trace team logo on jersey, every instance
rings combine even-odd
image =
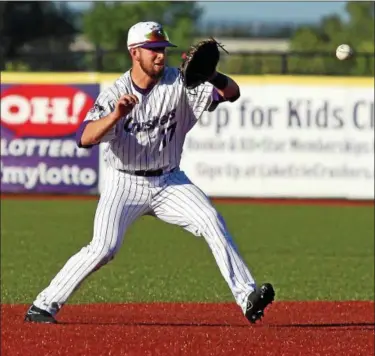
[[[134,118],[130,116],[127,118],[124,124],[124,129],[126,132],[135,134],[139,132],[145,132],[153,130],[158,126],[163,127],[169,122],[171,122],[175,117],[176,111],[175,109],[160,117],[156,116],[155,116],[151,119],[147,121],[141,122],[134,122]]]

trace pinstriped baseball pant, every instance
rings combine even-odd
[[[90,244],[86,246],[68,260],[52,281],[49,286],[38,295],[34,303],[37,307],[46,310],[54,315],[88,276],[112,259],[122,244],[126,230],[137,218],[143,215],[150,214],[166,222],[178,225],[197,236],[203,236],[210,248],[222,275],[227,283],[238,305],[244,310],[248,294],[255,289],[255,282],[250,272],[239,254],[222,217],[211,204],[206,195],[188,179],[182,171],[178,170],[160,177],[154,177],[148,178],[129,175],[107,167],[107,174],[104,188],[97,207],[94,222],[93,238]]]

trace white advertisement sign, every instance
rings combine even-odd
[[[326,198],[374,199],[374,87],[358,87],[348,86],[264,84],[253,84],[241,85],[241,98],[234,103],[221,103],[214,113],[205,113],[186,138],[181,166],[193,182],[199,186],[210,196],[225,197],[303,197]]]

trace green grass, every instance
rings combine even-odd
[[[374,207],[351,207],[236,205],[217,205],[218,209],[224,216],[242,255],[258,282],[271,281],[275,287],[278,300],[374,300]],[[233,301],[232,296],[219,271],[208,247],[203,238],[198,238],[176,226],[172,226],[150,217],[141,217],[127,232],[124,244],[114,260],[89,278],[68,302],[73,303],[85,302],[160,301]],[[6,200],[1,202],[1,295],[3,303],[30,303],[35,297],[51,280],[68,258],[91,240],[92,223],[96,205],[96,201],[18,201]]]

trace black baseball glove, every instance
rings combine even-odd
[[[179,69],[184,83],[185,87],[189,89],[193,89],[207,81],[212,77],[216,70],[220,57],[219,47],[223,49],[227,54],[228,52],[213,38],[204,40],[194,45],[183,55],[183,59]]]

